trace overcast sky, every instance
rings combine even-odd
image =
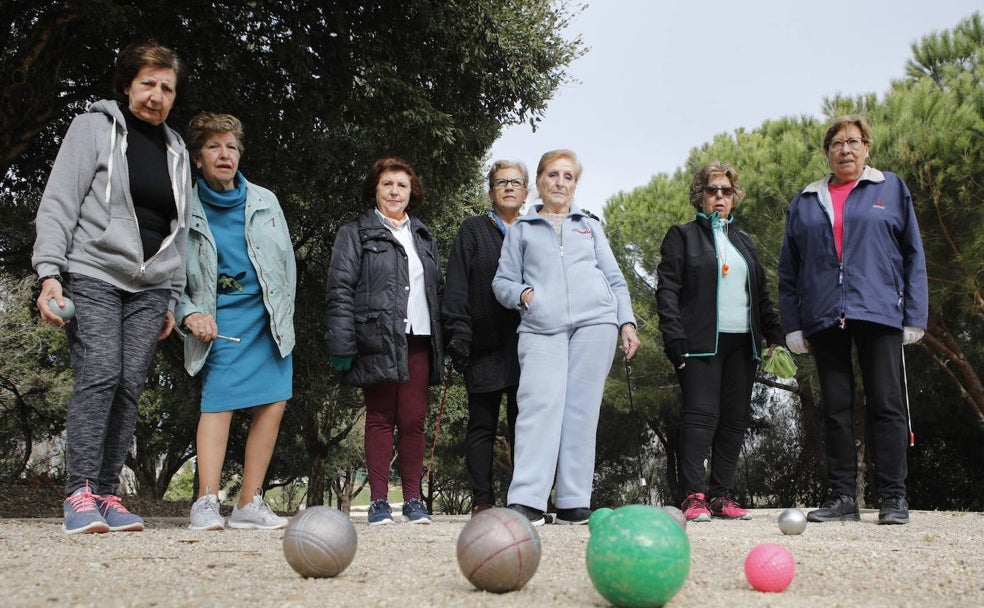
[[[573,20],[569,35],[579,34],[590,51],[569,67],[577,82],[559,89],[535,133],[527,124],[508,128],[490,151],[491,159],[507,158],[525,161],[532,175],[542,152],[567,147],[577,152],[585,169],[576,192],[576,204],[599,213],[610,196],[644,185],[657,173],[671,173],[684,164],[690,150],[720,133],[758,127],[764,120],[787,116],[820,116],[823,99],[841,94],[877,93],[881,99],[893,80],[903,77],[912,44],[931,32],[950,29],[975,11],[984,11],[982,0],[832,0],[809,2],[801,0],[595,0]]]

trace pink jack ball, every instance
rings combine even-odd
[[[795,562],[793,557],[787,549],[777,544],[771,543],[763,543],[752,549],[747,556],[744,563],[746,578],[754,589],[765,592],[781,592],[789,586],[795,575]]]

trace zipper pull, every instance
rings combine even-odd
[[[846,329],[846,316],[842,313],[841,317],[840,318],[839,328],[842,329]]]
[[[839,286],[843,285],[844,273],[843,269],[843,265],[842,262],[839,266],[838,275],[838,286]]]

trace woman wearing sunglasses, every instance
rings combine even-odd
[[[698,212],[692,222],[671,227],[662,242],[656,296],[665,353],[676,370],[683,399],[678,455],[681,485],[685,496],[682,508],[688,521],[710,521],[712,517],[731,519],[750,519],[750,513],[738,504],[732,492],[738,458],[746,429],[755,371],[762,354],[763,337],[769,342],[769,352],[783,341],[780,323],[767,289],[766,276],[749,235],[735,228],[732,213],[744,197],[735,168],[726,163],[714,162],[702,167],[693,178],[689,199]],[[704,464],[709,448],[711,452],[709,483]]]

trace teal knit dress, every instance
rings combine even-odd
[[[245,211],[246,191],[242,179],[237,179],[237,189],[221,192],[212,191],[202,179],[198,183],[198,192],[216,245],[218,273],[216,323],[220,335],[240,338],[241,342],[235,343],[220,339],[214,341],[204,366],[201,412],[217,412],[245,408],[289,399],[292,395],[292,354],[282,358],[271,331],[269,315],[265,307],[258,277],[248,255],[245,234]]]

